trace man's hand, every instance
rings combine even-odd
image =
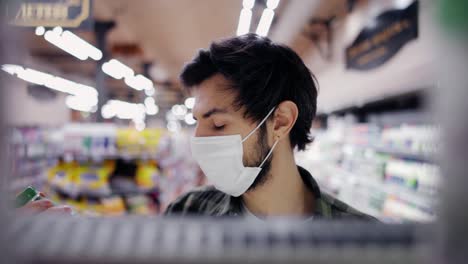
[[[19,212],[26,213],[34,214],[47,213],[63,215],[71,215],[72,213],[72,208],[68,206],[62,206],[64,205],[56,206],[49,200],[44,198],[44,199],[27,203],[26,205],[18,209]],[[45,197],[44,193],[39,194],[43,197]]]
[[[64,215],[69,215],[73,212],[72,211],[71,207],[67,206],[54,206],[52,202],[48,200],[41,200],[37,201],[31,202],[27,204],[19,209],[20,212],[37,214],[42,213],[48,213]]]

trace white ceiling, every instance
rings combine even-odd
[[[136,42],[143,48],[145,60],[150,60],[163,67],[173,79],[177,77],[183,64],[192,58],[199,48],[207,48],[213,40],[234,35],[237,27],[239,13],[242,7],[242,1],[230,0],[179,0],[175,1],[161,0],[95,0],[94,5],[95,20],[112,20],[116,21],[116,26],[109,36],[109,43]]]
[[[137,71],[142,72],[142,62],[152,62],[154,66],[167,73],[172,85],[168,87],[159,86],[155,101],[164,109],[176,103],[181,103],[185,95],[178,83],[178,76],[183,65],[195,55],[198,49],[205,48],[214,40],[235,35],[243,0],[95,0],[93,8],[94,18],[98,21],[115,21],[116,25],[108,36],[108,48],[120,44],[136,44],[141,47],[143,54],[131,57],[117,57]],[[339,89],[335,84],[338,76],[330,74],[337,66],[342,73],[341,51],[346,43],[338,43],[339,36],[333,36],[336,42],[333,46],[336,50],[334,60],[328,62],[321,59],[314,44],[304,36],[303,32],[310,18],[328,18],[335,15],[339,18],[333,26],[335,34],[339,35],[349,20],[345,0],[282,0],[277,10],[276,19],[271,30],[271,38],[289,45],[296,50],[310,68],[318,75],[321,86],[321,101],[325,104],[324,108],[340,106],[340,99],[334,95]],[[68,74],[82,75],[92,80],[95,76],[96,62],[81,62],[62,52],[29,31],[27,40],[31,54],[47,63],[55,65],[61,71]],[[109,79],[106,85],[114,96],[126,96],[130,93],[136,93],[136,100],[140,100],[141,95],[126,86],[123,82]],[[263,8],[261,0],[257,0],[251,31],[255,31],[256,24]],[[77,31],[80,36],[95,44],[94,32]],[[357,83],[366,82],[367,77],[363,74],[356,79]],[[368,5],[368,0],[359,0],[359,9]],[[364,98],[366,94],[360,94],[360,99]],[[339,76],[345,76],[346,71]],[[375,89],[371,95],[375,96]]]

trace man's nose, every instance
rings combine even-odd
[[[196,137],[200,137],[205,136],[205,133],[203,133],[203,128],[197,123],[195,128],[194,135]]]
[[[197,124],[195,128],[194,136],[197,137],[202,137],[215,136],[215,134],[206,127],[203,126],[198,123]]]

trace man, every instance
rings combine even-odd
[[[185,87],[193,93],[196,99],[193,115],[198,120],[195,135],[191,143],[192,153],[207,177],[214,185],[192,191],[182,196],[168,206],[165,214],[177,216],[193,215],[214,216],[246,216],[256,220],[271,216],[292,216],[308,218],[333,218],[350,217],[372,219],[322,192],[310,173],[295,164],[294,149],[303,150],[312,140],[309,131],[316,112],[317,85],[313,76],[296,53],[287,47],[273,43],[268,39],[251,34],[212,43],[209,50],[203,50],[182,70],[181,79]],[[46,210],[71,211],[68,207],[54,208],[50,202],[45,200],[32,203],[29,207],[33,208],[40,212]]]
[[[166,215],[245,216],[257,219],[273,216],[294,216],[308,218],[334,218],[347,217],[370,218],[322,192],[310,173],[295,164],[294,149],[303,150],[312,140],[309,131],[316,112],[317,84],[314,77],[296,53],[288,47],[272,43],[269,39],[252,34],[249,34],[212,43],[209,50],[201,50],[191,63],[186,65],[181,74],[181,79],[185,87],[194,94],[196,101],[192,114],[197,121],[195,136],[191,141],[192,154],[209,180],[215,186],[204,187],[185,194],[168,206]]]

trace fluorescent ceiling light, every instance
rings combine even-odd
[[[60,77],[55,77],[55,78],[50,81],[50,82],[46,84],[46,87],[53,89],[57,91],[68,93],[75,95],[76,95],[76,83],[73,82],[62,78]]]
[[[184,103],[187,108],[189,109],[193,109],[195,103],[195,99],[194,97],[190,97],[186,99]]]
[[[132,88],[133,88],[136,90],[149,90],[153,88],[153,83],[151,80],[140,74],[139,75],[133,76],[129,76],[125,77],[125,83]]]
[[[243,35],[248,33],[249,32],[252,15],[252,11],[248,9],[242,9],[240,14],[238,27],[237,32],[237,36]]]
[[[120,79],[130,77],[134,75],[134,71],[126,65],[115,59],[111,59],[110,61],[103,64],[102,67],[103,72],[112,77],[116,79]]]
[[[63,32],[63,28],[59,26],[55,27],[52,29],[52,32],[58,35],[62,34]]]
[[[147,116],[148,115],[155,115],[159,112],[159,108],[155,103],[155,102],[154,98],[150,97],[147,97],[144,102],[145,107]]]
[[[146,125],[144,122],[136,122],[135,125],[136,130],[139,131],[143,131],[145,129]]]
[[[85,95],[98,97],[98,93],[96,89],[90,86],[85,85],[81,84],[77,84],[75,87],[74,92],[74,94],[79,96],[80,95]]]
[[[60,77],[54,77],[51,81],[45,84],[45,86],[51,89],[53,89],[57,91],[68,93],[72,95],[86,97],[93,97],[97,98],[98,97],[98,93],[96,89],[92,87],[81,84],[76,83],[72,81],[64,79]]]
[[[166,114],[166,120],[169,121],[173,121],[178,119],[173,115],[171,111],[167,111]]]
[[[108,119],[114,117],[122,119],[132,119],[138,121],[144,120],[146,110],[144,104],[138,104],[130,103],[118,100],[110,100],[101,108],[101,114],[104,118]]]
[[[261,36],[267,36],[274,16],[274,11],[268,8],[263,11],[259,24],[257,28],[256,33]]]
[[[35,33],[37,36],[41,36],[44,35],[45,31],[45,28],[42,26],[38,26],[40,27],[36,27],[35,32]]]
[[[182,116],[183,118],[187,112],[187,108],[183,105],[174,105],[171,109],[172,114],[177,117]]]
[[[159,111],[159,107],[156,105],[148,105],[150,106],[145,106],[146,110],[146,114],[149,115],[156,115]]]
[[[86,54],[88,58],[88,56],[90,57],[94,60],[98,61],[103,58],[103,53],[98,49],[89,43],[79,37],[70,31],[67,30],[62,33],[62,39],[67,43],[69,43],[69,45],[74,47],[74,49],[82,49]]]
[[[73,44],[71,47],[70,44],[63,41],[59,33],[56,32],[59,32],[54,30],[52,31],[50,30],[45,32],[44,37],[47,41],[68,53],[77,58],[80,60],[85,60],[87,59],[87,55],[82,51],[84,50],[76,49]]]
[[[14,75],[18,73],[19,72],[24,70],[24,68],[18,65],[9,64],[5,64],[3,65],[2,66],[2,70],[12,75]]]
[[[268,0],[266,5],[268,6],[266,7],[272,10],[276,9],[278,7],[280,0]]]
[[[152,96],[155,94],[155,90],[154,87],[149,88],[151,89],[146,89],[145,92],[146,95],[148,96]]]
[[[144,102],[145,106],[148,106],[155,105],[155,101],[154,98],[150,97],[146,97],[148,98],[145,98]]]
[[[255,3],[255,0],[243,0],[243,8],[246,9],[252,9]]]
[[[102,59],[103,55],[101,51],[89,43],[68,30],[64,31],[61,27],[56,27],[52,30],[50,30],[43,32],[44,27],[37,27],[36,30],[36,35],[44,35],[44,37],[47,41],[68,53],[81,60],[85,60],[89,58],[89,57],[97,61]]]
[[[40,85],[44,85],[50,82],[54,77],[54,76],[49,74],[38,71],[31,69],[27,69],[26,67],[26,69],[17,73],[18,78],[22,79],[28,82]]]
[[[193,117],[193,114],[191,113],[189,113],[185,115],[185,122],[189,125],[193,125],[197,122],[196,121]]]
[[[31,83],[44,86],[51,89],[61,92],[67,93],[94,102],[95,99],[97,105],[97,101],[98,93],[96,89],[92,87],[74,82],[63,78],[46,73],[16,65],[6,64],[2,65],[2,69],[6,72],[12,75],[15,75],[19,78]]]
[[[90,100],[87,98],[85,98],[77,96],[67,96],[66,99],[66,105],[70,108],[74,110],[85,112],[96,112],[97,108],[97,98],[94,100]]]
[[[167,124],[167,129],[171,132],[177,132],[179,131],[181,127],[179,122],[177,121],[169,121]]]
[[[113,107],[109,104],[105,104],[101,109],[101,114],[103,118],[108,119],[109,119],[115,116],[115,112]]]

